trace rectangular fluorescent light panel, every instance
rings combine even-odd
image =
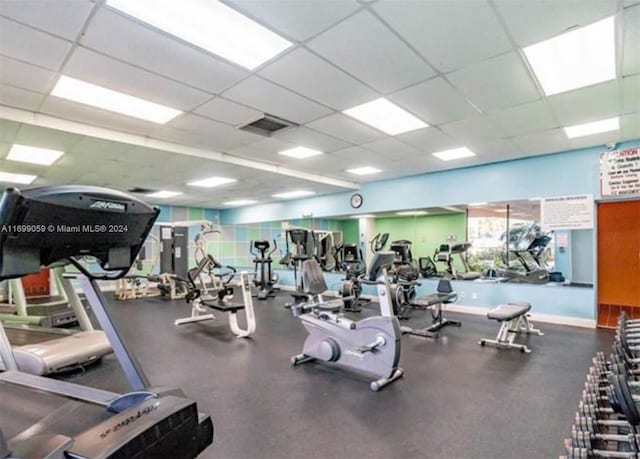
[[[309,196],[315,194],[315,192],[303,190],[295,190],[293,191],[280,193],[272,195],[272,197],[277,198],[288,199]]]
[[[146,197],[153,198],[169,198],[177,196],[183,194],[182,192],[179,192],[162,190],[160,191],[159,191],[147,194]]]
[[[0,182],[4,182],[21,184],[25,184],[27,185],[32,183],[38,176],[33,175],[21,174],[17,174],[5,172],[0,172]]]
[[[429,213],[426,211],[417,210],[415,211],[404,211],[396,212],[396,215],[401,216],[410,216],[425,215]]]
[[[257,203],[257,201],[248,199],[241,199],[237,200],[229,201],[223,203],[224,205],[235,206],[240,206],[249,205]]]
[[[361,215],[354,215],[349,217],[352,218],[357,219],[362,218],[375,218],[375,215],[371,214],[363,214]]]
[[[569,138],[573,138],[586,136],[617,130],[620,128],[618,116],[613,118],[571,126],[563,128]]]
[[[586,26],[527,47],[523,49],[525,55],[538,80],[547,96],[591,85],[616,78],[615,55],[615,39],[614,16]]]
[[[187,183],[190,186],[194,186],[199,187],[210,188],[230,183],[236,182],[236,179],[221,177],[214,176],[209,178],[195,181]]]
[[[443,151],[434,153],[432,155],[444,161],[448,161],[453,160],[476,156],[474,152],[465,147],[462,147]]]
[[[77,79],[62,75],[51,93],[54,96],[91,106],[114,112],[160,124],[165,123],[182,113],[178,110],[129,95]]]
[[[488,205],[488,202],[478,202],[474,203],[469,203],[468,206],[475,207],[481,206],[485,206]]]
[[[303,159],[323,154],[323,152],[309,148],[299,146],[288,150],[281,151],[277,154],[290,157],[297,159]]]
[[[384,98],[380,98],[375,100],[343,111],[343,113],[384,132],[390,135],[396,135],[423,128],[428,127],[426,123],[394,104]]]
[[[347,172],[352,174],[359,175],[366,175],[375,174],[381,172],[381,170],[373,167],[367,166],[363,167],[355,168],[351,169],[348,169]]]
[[[41,165],[50,166],[65,153],[61,151],[16,144],[13,144],[6,159],[9,160],[29,163]]]
[[[290,47],[292,43],[219,1],[215,0],[108,0],[106,4],[189,43],[224,58],[250,70],[254,69]]]

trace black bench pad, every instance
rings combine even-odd
[[[448,303],[455,299],[456,295],[453,291],[452,293],[436,293],[423,296],[414,299],[411,303],[412,306],[426,308],[437,304],[444,303]]]
[[[491,310],[487,313],[487,317],[494,320],[501,321],[508,321],[516,318],[528,312],[531,308],[531,304],[526,302],[511,302],[513,303],[502,304]]]

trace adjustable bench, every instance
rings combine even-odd
[[[454,303],[457,299],[457,294],[453,289],[448,279],[441,279],[438,284],[436,293],[412,299],[408,307],[412,309],[431,310],[432,324],[422,329],[416,329],[406,326],[401,326],[402,334],[407,334],[429,338],[438,338],[438,330],[446,326],[454,326],[461,327],[461,321],[444,318],[442,308],[443,304],[449,304]],[[408,313],[410,309],[404,309],[398,316],[399,319],[406,319],[409,317]]]
[[[521,333],[543,335],[541,331],[537,329],[529,322],[527,314],[531,308],[531,304],[526,302],[511,302],[513,303],[502,304],[491,310],[487,314],[487,318],[501,322],[501,327],[495,340],[482,339],[478,343],[483,346],[487,344],[502,348],[515,348],[524,353],[530,353],[531,351],[526,345],[514,343],[515,335]]]

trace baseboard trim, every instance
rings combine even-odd
[[[596,319],[587,319],[564,316],[560,316],[545,314],[541,314],[531,313],[531,321],[536,322],[547,323],[595,329],[596,327]],[[446,310],[467,314],[484,315],[492,308],[477,307],[455,304],[446,305]]]
[[[545,314],[541,314],[531,313],[531,321],[538,322],[595,329],[597,326],[595,319],[587,319],[564,316],[560,316]],[[477,315],[485,315],[491,308],[468,306],[457,304],[447,304],[444,309],[453,312]],[[295,286],[277,285],[283,291],[295,291]],[[362,298],[377,301],[377,295],[362,295]],[[328,296],[339,296],[339,292],[335,291],[328,291]]]

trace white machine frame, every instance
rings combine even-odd
[[[495,340],[487,339],[483,339],[478,342],[481,346],[490,345],[500,348],[511,349],[518,349],[523,353],[530,353],[531,349],[526,345],[513,342],[518,334],[535,334],[541,336],[545,334],[534,327],[529,320],[529,314],[526,312],[509,320],[503,320],[497,336]]]
[[[226,313],[231,331],[236,336],[242,338],[248,337],[254,333],[256,329],[256,322],[251,287],[249,280],[249,273],[243,271],[239,273],[240,279],[239,284],[243,299],[242,307],[225,306],[224,304],[217,306],[212,303],[219,299],[211,295],[205,290],[202,296],[197,298],[192,301],[191,317],[175,320],[174,324],[178,326],[187,324],[212,320],[216,319],[215,315],[210,311],[218,310]],[[246,319],[246,328],[244,329],[239,325],[238,321],[237,312],[244,308]],[[214,285],[214,290],[219,291],[226,287],[219,285]],[[212,279],[217,279],[213,275]],[[216,281],[221,284],[219,279]]]

